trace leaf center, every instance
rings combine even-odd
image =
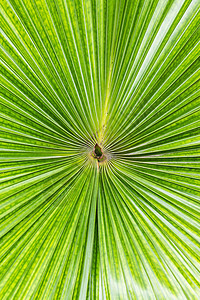
[[[96,143],[96,144],[93,151],[94,155],[97,159],[102,157],[103,156],[103,152],[100,146]]]

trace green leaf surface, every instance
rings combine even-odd
[[[200,5],[199,0],[16,0],[2,0],[0,19],[1,28],[0,67],[0,234],[0,300],[20,299],[86,299],[137,300],[141,299],[198,300],[200,296],[200,89]]]

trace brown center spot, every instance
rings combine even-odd
[[[96,143],[93,150],[91,154],[93,158],[95,158],[100,162],[102,162],[106,160],[106,158],[105,154],[104,154],[102,149],[99,145],[99,144]]]

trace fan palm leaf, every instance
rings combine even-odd
[[[0,226],[1,244],[0,299],[170,299],[199,299],[200,295],[200,140],[200,26],[200,6],[198,0],[39,0],[1,0],[1,50],[0,147]]]

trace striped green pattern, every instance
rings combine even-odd
[[[200,25],[200,0],[1,0],[1,42],[0,55],[1,59],[0,100],[0,235],[1,239],[0,262],[0,299],[7,300],[50,299],[77,299],[146,300],[150,299],[165,300],[200,300]],[[97,142],[101,147],[107,160],[99,161],[91,154]]]

